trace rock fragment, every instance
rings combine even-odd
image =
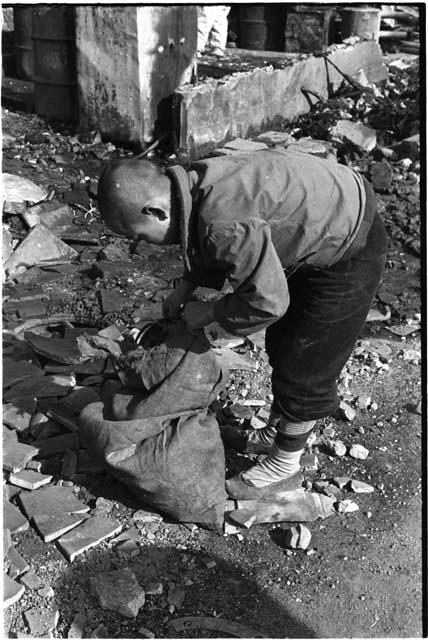
[[[363,460],[367,458],[369,454],[369,450],[367,449],[362,445],[358,444],[353,444],[349,450],[349,454],[352,458],[359,459]]]
[[[338,440],[330,440],[326,442],[327,449],[330,454],[339,457],[345,456],[347,449],[346,445],[342,442]]]
[[[102,624],[100,624],[92,631],[90,637],[93,638],[108,638],[110,634],[106,626]]]
[[[286,547],[290,548],[301,549],[308,549],[311,539],[311,533],[309,529],[302,524],[298,524],[297,526],[286,530],[285,533],[284,543]]]
[[[47,587],[43,587],[37,591],[38,595],[44,598],[51,598],[55,596],[55,593],[51,586],[45,586]]]
[[[68,638],[85,638],[85,632],[88,622],[87,616],[82,613],[77,613],[74,617],[67,635]]]
[[[336,508],[339,513],[350,513],[355,512],[359,510],[359,506],[354,502],[350,500],[343,500],[336,503]]]
[[[349,421],[351,421],[355,418],[356,414],[355,410],[349,405],[344,401],[341,401],[339,409],[339,414],[344,418]]]
[[[25,469],[16,473],[11,473],[9,476],[9,482],[14,485],[29,490],[35,490],[47,484],[51,483],[53,477],[50,475],[43,474],[36,471],[28,470]]]
[[[374,487],[371,485],[367,483],[361,481],[355,480],[351,480],[350,485],[350,489],[355,493],[363,494],[367,493],[371,493],[374,492]]]
[[[20,584],[7,575],[4,575],[3,580],[3,607],[8,607],[18,601],[22,596],[25,590],[24,586]]]
[[[333,478],[332,482],[341,490],[345,488],[351,480],[352,479],[348,476],[345,476],[341,477],[337,477]]]
[[[353,144],[360,149],[367,152],[372,151],[375,147],[377,142],[376,131],[366,126],[359,122],[354,122],[350,120],[338,120],[336,124],[330,131],[333,139],[338,140],[344,140]]]
[[[25,587],[31,591],[36,591],[42,587],[42,581],[33,570],[29,570],[25,575],[20,578],[20,581]]]
[[[29,461],[38,454],[38,449],[30,445],[29,445],[15,441],[7,440],[6,443],[3,439],[3,469],[12,472],[17,472],[23,469]]]
[[[96,516],[91,518],[59,538],[57,542],[59,548],[70,562],[74,560],[76,556],[95,546],[104,540],[115,535],[121,528],[121,524],[110,519],[104,518],[100,516]]]
[[[18,509],[8,501],[5,501],[3,505],[3,528],[10,530],[11,534],[15,533],[22,532],[28,529],[29,525],[28,520],[24,516],[19,509]]]
[[[134,522],[153,523],[161,523],[163,520],[162,516],[158,513],[146,511],[147,510],[140,509],[133,514],[133,518]]]
[[[23,612],[24,619],[28,626],[32,636],[49,636],[55,629],[59,620],[59,612],[56,608],[52,611],[42,608],[34,607],[31,609]]]
[[[174,607],[176,609],[180,609],[184,602],[185,596],[185,592],[183,588],[178,586],[173,585],[168,591],[167,598],[169,605]]]
[[[28,571],[30,568],[26,560],[17,552],[15,548],[11,546],[7,552],[7,559],[9,563],[9,576],[14,579],[17,578]]]
[[[134,574],[130,569],[125,568],[114,571],[103,573],[90,578],[90,587],[91,591],[97,598],[100,605],[103,609],[110,610],[130,618],[135,618],[145,602],[145,594]]]

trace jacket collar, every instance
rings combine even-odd
[[[171,176],[176,187],[179,206],[179,213],[180,235],[181,252],[184,266],[186,271],[190,271],[190,261],[189,232],[190,217],[193,203],[190,189],[189,176],[186,170],[178,164],[167,168],[167,174]]]

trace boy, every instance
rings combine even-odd
[[[100,180],[98,200],[102,217],[113,230],[129,237],[159,244],[180,243],[184,265],[183,279],[164,304],[164,314],[172,318],[181,313],[190,330],[198,330],[215,320],[228,331],[237,335],[247,335],[266,328],[266,348],[272,368],[272,389],[274,398],[270,420],[266,428],[249,432],[248,437],[233,445],[245,451],[268,453],[264,460],[226,482],[227,491],[233,498],[256,499],[277,491],[296,489],[301,483],[299,459],[316,420],[332,414],[339,405],[336,381],[354,346],[381,278],[387,251],[387,240],[383,223],[377,213],[374,192],[365,179],[345,166],[300,152],[274,149],[195,161],[188,171],[179,166],[163,169],[149,161],[134,159],[118,161],[107,167]],[[191,302],[192,295],[197,286],[207,286],[220,290],[227,278],[235,291],[216,302]]]

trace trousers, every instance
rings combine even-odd
[[[206,46],[223,49],[226,47],[228,28],[228,22],[227,17],[230,10],[230,6],[218,5],[198,5],[198,34],[197,47],[199,52],[203,52]]]
[[[335,412],[340,404],[337,388],[337,380],[353,349],[364,324],[376,290],[381,280],[387,253],[387,236],[382,219],[375,213],[364,245],[353,255],[327,268],[304,267],[292,274],[288,280],[290,303],[285,315],[266,330],[266,349],[272,369],[272,389],[274,400],[272,408],[291,422],[307,422],[323,418]]]

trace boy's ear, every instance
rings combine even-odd
[[[157,218],[157,219],[161,221],[165,220],[168,216],[167,212],[160,208],[152,206],[148,205],[150,206],[147,206],[142,209],[142,213],[145,215],[150,215]]]

